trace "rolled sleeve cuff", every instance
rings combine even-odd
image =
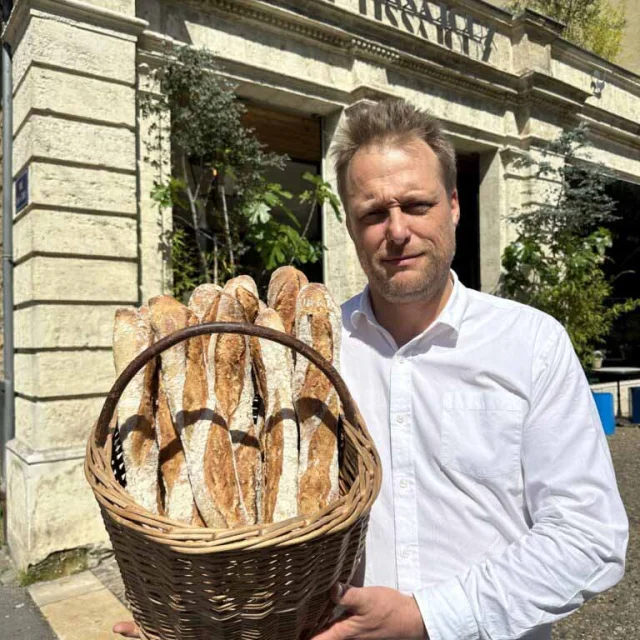
[[[480,640],[479,629],[466,595],[461,585],[456,578],[433,587],[422,589],[413,594],[422,616],[430,640]]]

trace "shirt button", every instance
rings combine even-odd
[[[400,554],[402,558],[406,559],[407,558],[409,557],[410,553],[411,552],[407,549],[403,549]]]
[[[399,484],[401,488],[405,489],[406,488],[408,487],[408,483],[407,480],[402,479]]]
[[[404,417],[401,415],[397,415],[395,419],[398,424],[403,424],[404,422]]]
[[[402,365],[406,363],[406,359],[403,357],[398,357],[397,362],[398,360],[398,364]]]

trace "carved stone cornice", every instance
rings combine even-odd
[[[640,75],[617,65],[577,46],[565,40],[559,39],[553,43],[553,58],[590,75],[597,70],[604,74],[608,82],[614,81],[619,86],[633,95],[640,96]]]
[[[441,86],[448,87],[458,91],[475,93],[485,97],[508,105],[514,104],[517,99],[517,92],[510,85],[517,81],[514,75],[507,84],[492,82],[473,76],[466,75],[458,71],[435,65],[427,61],[414,57],[402,56],[397,63],[398,67],[418,74],[436,82]]]
[[[567,122],[574,120],[584,109],[593,110],[585,103],[590,93],[542,72],[528,71],[520,75],[498,68],[485,62],[464,56],[438,44],[389,27],[327,2],[299,0],[295,3],[284,0],[191,0],[188,4],[198,9],[235,17],[258,28],[290,33],[292,37],[324,47],[347,56],[363,58],[408,74],[414,74],[458,94],[474,94],[517,111],[533,107],[552,112]],[[551,42],[553,49],[564,51],[564,55],[578,55],[582,51],[560,39],[561,24],[528,10],[516,19],[503,12],[482,6],[504,27],[509,24],[535,35],[536,39]],[[159,54],[166,37],[146,31],[140,39],[139,57],[153,58],[155,53]],[[475,0],[447,0],[451,6],[464,6],[470,11],[477,9]],[[620,127],[614,123],[614,128],[620,128],[631,135],[638,135],[629,122]],[[63,0],[32,0],[43,2],[59,2]]]
[[[527,71],[518,78],[518,99],[520,104],[527,103],[544,107],[569,117],[574,116],[584,107],[586,101],[592,94],[548,75],[537,71]]]
[[[14,6],[11,14],[2,34],[3,39],[15,48],[20,40],[27,22],[34,12],[39,12],[76,21],[80,23],[89,24],[125,35],[135,37],[148,27],[148,23],[144,20],[100,7],[78,0],[18,0]]]
[[[258,3],[245,0],[204,0],[198,4],[229,14],[234,14],[246,20],[255,22],[260,25],[279,30],[286,30],[294,35],[333,47],[342,49],[347,48],[350,37],[347,33],[328,25],[323,24],[287,9],[262,2]]]
[[[393,64],[398,64],[402,58],[401,53],[387,46],[358,37],[354,37],[349,39],[346,49],[351,52]]]
[[[533,36],[536,41],[549,44],[554,41],[563,34],[565,28],[564,24],[538,12],[527,8],[523,12],[513,17],[513,28],[515,36],[523,32],[530,36]]]
[[[394,34],[394,41],[410,43],[412,51],[407,51],[365,36],[352,34],[331,24],[325,24],[284,7],[279,3],[270,4],[259,0],[201,0],[195,4],[241,17],[258,25],[287,31],[299,37],[317,42],[348,54],[368,58],[399,69],[418,74],[457,91],[473,92],[484,97],[516,107],[533,101],[541,103],[548,99],[552,102],[563,102],[563,109],[571,105],[577,109],[579,100],[561,98],[564,92],[575,93],[573,86],[552,79],[554,84],[554,90],[539,89],[537,85],[544,81],[543,74],[534,73],[531,77],[536,79],[533,84],[526,79],[475,59],[464,57],[464,72],[455,68],[461,65],[460,55],[433,42],[419,39],[399,31]],[[520,20],[527,28],[538,29],[556,38],[555,28],[558,24],[528,10]],[[359,16],[324,3],[317,3],[321,10],[341,11],[343,15],[348,15],[351,21],[358,21]],[[367,28],[388,34],[389,28],[384,25],[372,24],[370,20],[365,20]],[[424,56],[417,55],[416,51],[424,51]]]
[[[590,131],[596,132],[602,137],[610,141],[614,141],[628,148],[634,149],[636,153],[640,150],[640,123],[623,118],[602,110],[595,107],[587,107],[580,115],[580,120],[586,123]]]

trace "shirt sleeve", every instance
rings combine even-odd
[[[531,524],[529,532],[498,555],[489,558],[448,581],[420,590],[414,594],[431,640],[513,640],[524,636],[535,628],[557,621],[576,609],[589,598],[615,585],[623,576],[628,533],[628,521],[618,490],[608,446],[588,383],[566,332],[555,320],[545,318],[537,337],[545,336],[533,359],[531,403],[523,428],[522,463],[525,501]]]

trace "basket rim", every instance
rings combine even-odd
[[[89,438],[85,463],[85,475],[102,510],[116,523],[138,534],[174,548],[181,553],[192,554],[207,552],[221,553],[245,549],[279,548],[311,541],[326,534],[337,534],[347,529],[357,520],[367,514],[379,492],[381,481],[381,472],[377,453],[372,446],[364,443],[360,445],[359,468],[349,491],[317,513],[298,516],[274,523],[249,525],[230,529],[217,529],[189,525],[162,515],[153,514],[135,503],[128,493],[116,479],[111,466],[111,435],[103,448],[98,448],[93,437]],[[353,437],[362,434],[344,419],[343,424]]]
[[[218,553],[247,549],[279,548],[309,542],[319,537],[344,531],[361,517],[366,517],[380,490],[382,475],[380,458],[360,412],[338,371],[313,348],[284,333],[245,323],[207,323],[181,330],[169,335],[148,348],[125,369],[115,382],[105,401],[98,419],[94,424],[89,434],[84,465],[85,475],[102,510],[116,523],[132,531],[185,554]],[[358,454],[354,479],[348,491],[319,512],[309,515],[302,515],[275,523],[250,525],[229,529],[217,529],[193,526],[148,511],[136,504],[116,479],[111,466],[115,409],[123,389],[138,371],[162,351],[183,340],[207,333],[236,333],[276,341],[302,354],[322,370],[329,379],[341,400],[343,432],[352,442]]]

